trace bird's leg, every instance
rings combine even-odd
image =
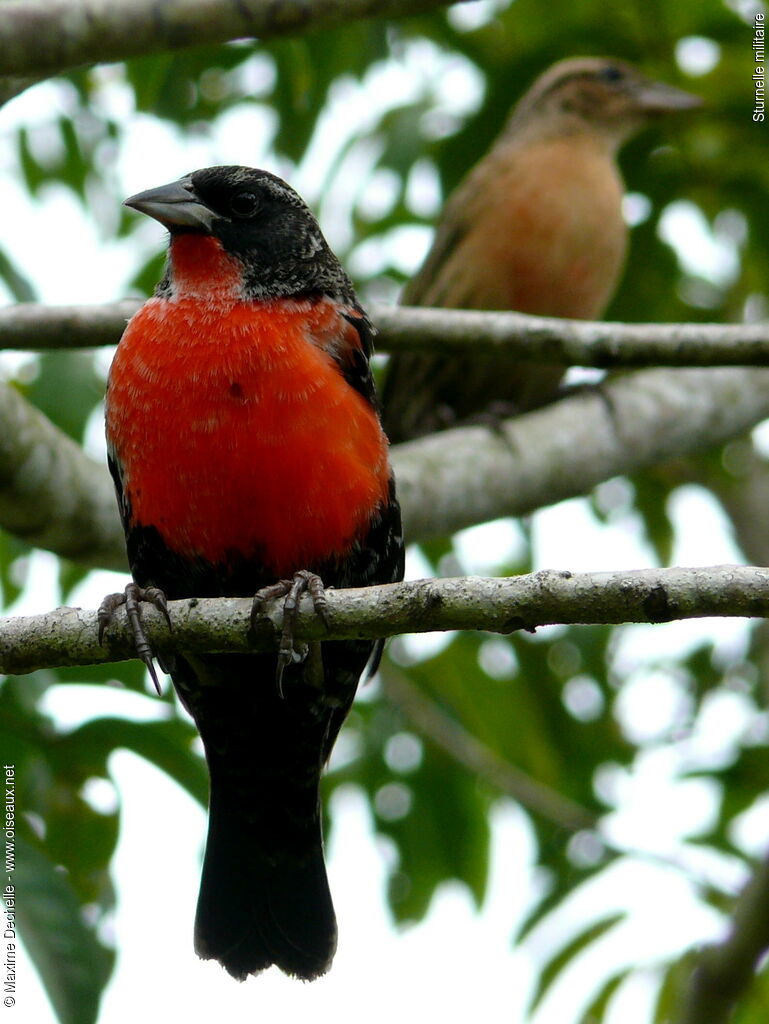
[[[505,428],[507,420],[521,415],[521,409],[512,401],[503,401],[499,400],[489,404],[485,409],[465,418],[455,425],[462,427],[469,426],[481,426],[487,428],[492,435],[502,441],[510,450],[515,458],[520,454],[517,446],[514,441],[509,435]]]
[[[491,403],[483,410],[463,421],[462,425],[473,425],[484,426],[495,436],[512,446],[512,442],[506,433],[505,424],[507,420],[521,415],[521,411],[515,402],[499,400]]]
[[[553,400],[560,401],[581,394],[595,395],[600,399],[613,426],[617,427],[618,419],[617,410],[613,398],[606,389],[607,377],[605,376],[598,380],[592,381],[582,381],[571,384],[562,384]]]
[[[276,683],[282,696],[282,679],[285,668],[293,662],[304,660],[307,654],[306,648],[298,651],[294,636],[301,596],[306,593],[311,597],[314,609],[328,627],[327,603],[324,584],[319,576],[307,570],[298,570],[291,579],[285,579],[260,589],[254,597],[251,613],[251,621],[253,627],[255,619],[262,611],[265,603],[272,599],[283,598],[283,620],[276,671]]]
[[[98,639],[100,646],[103,642],[104,633],[111,622],[116,609],[124,604],[134,642],[136,654],[144,663],[150,674],[158,695],[162,693],[154,665],[154,655],[142,623],[139,607],[141,602],[152,604],[164,617],[170,629],[172,628],[165,595],[163,591],[156,587],[141,588],[137,583],[129,583],[123,592],[110,594],[105,597],[98,610]]]

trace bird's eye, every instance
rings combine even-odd
[[[599,72],[599,77],[604,81],[608,83],[617,83],[624,77],[623,72],[620,68],[615,65],[604,65]]]
[[[252,192],[246,191],[235,193],[230,202],[230,208],[233,215],[239,218],[249,218],[254,216],[258,210],[259,206],[259,200],[257,195]]]

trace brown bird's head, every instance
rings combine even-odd
[[[544,135],[588,132],[605,138],[614,151],[647,121],[664,114],[692,109],[702,105],[700,98],[672,86],[648,78],[631,65],[621,60],[609,58],[572,58],[554,64],[537,79],[515,108],[506,131],[517,134],[531,130]]]

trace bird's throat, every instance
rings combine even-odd
[[[172,236],[169,253],[172,299],[196,298],[212,303],[239,301],[243,296],[243,268],[238,259],[225,252],[221,242],[213,236],[190,232],[185,232]]]

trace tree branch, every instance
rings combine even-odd
[[[706,370],[649,370],[617,377],[597,389],[579,392],[545,408],[505,422],[497,433],[482,427],[455,429],[395,447],[393,457],[399,490],[404,505],[408,539],[415,541],[450,534],[464,527],[507,515],[522,516],[548,504],[588,492],[593,486],[613,476],[630,473],[674,457],[705,451],[741,434],[769,415],[769,370],[726,368]]]
[[[17,350],[42,350],[96,347],[117,344],[128,320],[142,305],[142,300],[129,299],[107,304],[56,306],[34,303],[21,303],[0,308],[0,349]]]
[[[135,56],[245,38],[267,38],[336,27],[361,18],[391,18],[419,14],[448,4],[449,0],[311,0],[186,0],[45,0],[12,0],[3,4],[0,25],[0,75],[55,74],[79,65],[123,60]]]
[[[502,349],[509,350],[516,360],[596,367],[769,365],[769,324],[634,324],[572,320],[530,316],[522,314],[434,309],[372,304],[369,309],[377,330],[377,349],[387,352],[412,351],[438,351],[448,356],[471,349],[480,358]],[[117,343],[127,320],[142,304],[138,299],[109,304],[55,307],[32,303],[0,308],[0,349],[35,350],[90,347]]]
[[[656,623],[703,616],[762,617],[769,615],[769,569],[741,566],[703,567],[572,574],[567,571],[548,570],[518,577],[498,579],[474,578],[427,580],[328,593],[328,630],[316,615],[310,598],[303,599],[295,633],[299,640],[387,637],[398,633],[461,629],[476,629],[504,633],[555,623]],[[48,615],[0,619],[0,672],[21,673],[47,667],[98,664],[136,656],[123,609],[117,611],[104,648],[98,646],[96,612],[63,607]],[[149,606],[142,610],[149,639],[158,653],[176,648],[191,652],[243,652],[275,649],[282,622],[282,603],[274,602],[249,636],[250,600],[229,598],[174,601],[169,606],[173,630],[170,634],[161,614]]]
[[[733,1010],[752,982],[758,965],[769,949],[769,856],[759,866],[740,896],[734,911],[729,934],[722,943],[705,948],[701,953],[691,979],[683,1012],[678,1024],[729,1024]]]
[[[122,532],[118,519],[114,491],[105,467],[88,458],[82,449],[12,387],[0,383],[0,526],[30,543],[90,566],[126,569],[126,561]]]
[[[529,514],[538,508],[586,492],[603,480],[672,458],[706,450],[739,435],[769,415],[769,370],[727,368],[704,370],[650,370],[619,377],[597,389],[579,392],[541,410],[505,422],[497,432],[484,427],[456,429],[393,448],[392,454],[408,541],[422,541],[496,518]],[[124,568],[123,541],[106,469],[87,456],[12,388],[0,386],[0,525],[34,544],[90,565]]]
[[[487,312],[374,305],[370,311],[378,330],[377,347],[385,351],[436,351],[448,355],[470,350],[480,357],[508,349],[517,360],[603,368],[623,368],[647,366],[705,366],[769,365],[769,323],[734,325],[682,323],[656,324],[573,320],[534,316],[509,312]]]

